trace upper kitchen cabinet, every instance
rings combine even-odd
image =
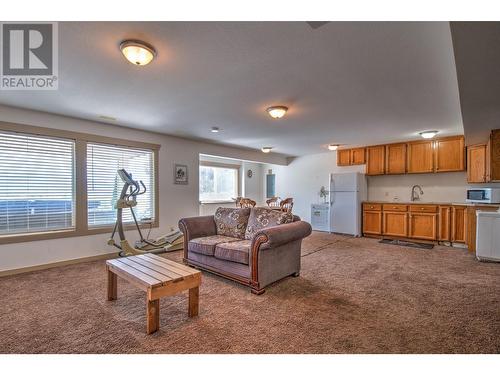
[[[491,171],[489,176],[491,181],[500,181],[500,129],[495,129],[497,130],[492,130],[490,137],[490,148],[489,152],[490,160],[490,165],[488,169]]]
[[[467,146],[467,181],[470,183],[483,183],[489,181],[489,148],[487,144],[479,144],[481,145]]]
[[[385,146],[386,161],[385,162],[385,174],[402,174],[406,173],[407,146],[406,143],[401,143],[399,144],[390,144]]]
[[[367,175],[381,175],[385,173],[385,145],[377,146],[366,147],[366,165],[367,163],[366,172]]]
[[[431,140],[427,141],[417,141],[408,143],[407,150],[407,173],[430,173],[434,172],[434,157],[433,148],[434,141]]]
[[[444,172],[463,171],[465,168],[465,157],[464,136],[456,136],[454,137],[448,137],[434,140],[435,172]]]
[[[362,148],[356,148],[350,149],[350,159],[351,165],[358,165],[365,164],[365,149],[364,147]]]
[[[482,144],[470,146],[467,147],[467,181],[470,183],[481,183],[495,181],[500,181],[500,129],[491,130],[490,138],[487,144]]]
[[[337,165],[340,166],[347,166],[351,165],[351,154],[350,149],[344,149],[340,150],[337,150]]]

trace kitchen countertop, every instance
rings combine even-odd
[[[362,203],[381,204],[392,204],[415,205],[445,205],[468,206],[491,206],[496,207],[500,206],[500,204],[479,203],[461,202],[431,202],[417,201],[413,202],[409,201],[375,201],[369,200]]]

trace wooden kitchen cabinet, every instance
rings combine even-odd
[[[374,235],[378,235],[382,234],[382,207],[380,204],[376,204],[365,203],[363,206],[363,234]]]
[[[491,131],[489,146],[490,150],[487,150],[489,157],[489,161],[490,165],[486,167],[490,172],[489,176],[491,181],[496,181],[500,180],[500,129],[496,129]]]
[[[487,144],[476,145],[467,147],[467,181],[470,183],[481,183],[488,182],[489,172],[489,160],[488,149]]]
[[[337,150],[337,165],[340,166],[347,166],[351,165],[351,160],[350,155],[351,157],[351,153],[350,149],[343,149],[341,150]]]
[[[382,234],[382,211],[363,211],[363,233],[370,235],[378,235]]]
[[[351,165],[358,165],[365,164],[365,149],[364,147],[362,148],[356,148],[350,149],[350,159]]]
[[[465,155],[464,136],[457,136],[453,137],[448,137],[434,140],[434,162],[435,172],[444,172],[463,171],[465,168]]]
[[[409,142],[407,146],[407,173],[430,173],[434,172],[434,156],[433,145],[434,141],[430,140],[431,141],[421,141]]]
[[[467,206],[452,206],[451,215],[451,242],[462,243],[466,243],[466,228],[467,216],[466,212]]]
[[[403,211],[386,211],[384,208],[383,215],[383,234],[389,236],[404,237],[408,237],[408,216],[407,212]]]
[[[366,165],[367,163],[366,172],[367,175],[381,175],[385,173],[385,145],[375,146],[366,147]]]
[[[438,210],[439,214],[439,218],[438,241],[446,241],[451,242],[451,212],[452,206],[439,206]]]
[[[385,146],[385,154],[386,158],[385,163],[385,174],[402,174],[406,173],[406,165],[407,153],[406,151],[407,147],[406,143],[401,143],[399,144],[390,144]]]
[[[437,240],[437,207],[431,210],[436,212],[427,212],[426,213],[427,209],[421,210],[424,212],[419,212],[415,210],[412,210],[414,206],[410,206],[409,223],[409,237],[416,239],[433,240]],[[421,209],[417,207],[419,210]]]

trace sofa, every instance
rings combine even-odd
[[[301,249],[302,240],[311,234],[311,225],[289,212],[282,212],[265,208],[225,208],[219,207],[214,216],[207,216],[184,218],[179,221],[179,228],[184,234],[184,254],[183,259],[186,264],[205,270],[250,287],[253,294],[261,294],[265,292],[265,287],[288,276],[299,276],[300,271]]]

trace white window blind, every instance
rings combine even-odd
[[[200,165],[199,172],[200,173],[199,180],[200,187],[199,188],[199,198],[201,202],[217,202],[230,201],[238,196],[238,168],[207,166]]]
[[[74,176],[74,153],[75,145],[73,140],[53,138],[20,133],[0,131],[0,235],[24,233],[43,232],[74,228],[74,206],[75,199]]]
[[[137,219],[149,218],[154,219],[155,214],[154,209],[154,178],[154,154],[152,150],[138,149],[111,145],[87,143],[87,171],[88,205],[88,227],[114,224],[116,216],[115,204],[120,195],[123,183],[117,173],[117,169],[124,169],[131,174],[134,180],[142,180],[147,189],[146,193],[137,197],[137,204],[134,209]],[[132,216],[129,209],[124,209],[123,214],[123,222],[133,222]]]

